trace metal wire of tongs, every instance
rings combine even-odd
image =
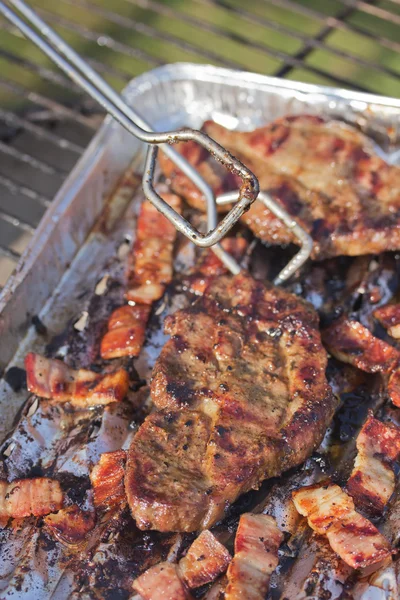
[[[176,131],[155,133],[150,126],[139,114],[126,104],[122,97],[111,88],[88,63],[84,60],[22,0],[8,0],[9,4],[15,7],[37,30],[33,29],[1,0],[0,1],[0,12],[29,39],[34,43],[62,70],[104,108],[112,116],[134,136],[148,144],[142,183],[145,196],[182,233],[200,247],[210,247],[234,275],[242,269],[232,256],[222,248],[219,242],[257,198],[265,204],[267,208],[288,226],[301,243],[300,250],[274,280],[274,284],[279,284],[288,279],[310,256],[312,248],[312,240],[305,230],[295,222],[285,210],[266,193],[259,193],[258,181],[252,172],[226,150],[203,132],[187,128]],[[164,152],[195,185],[205,197],[207,209],[207,222],[209,231],[206,235],[196,229],[161,198],[154,188],[155,167],[158,149],[158,144],[162,144]],[[214,157],[242,179],[242,185],[239,192],[224,194],[216,199],[211,188],[194,168],[170,144],[180,141],[184,142],[193,140],[208,150]],[[236,202],[218,225],[217,204],[230,204]]]

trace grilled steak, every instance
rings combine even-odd
[[[313,257],[319,259],[337,255],[362,255],[400,248],[400,169],[386,163],[371,151],[367,139],[355,130],[338,122],[325,120],[317,116],[302,115],[282,118],[252,132],[233,132],[211,121],[204,123],[204,131],[242,160],[258,176],[261,189],[269,193],[288,210],[310,234],[315,242]],[[260,239],[272,243],[296,242],[285,226],[260,203],[255,203],[242,219]],[[216,193],[237,188],[238,182],[223,175],[218,167],[212,167],[209,155],[185,144],[180,148],[213,186]],[[204,205],[203,198],[167,158],[162,157],[163,172],[171,179],[173,189],[184,196],[190,204],[202,209]]]
[[[223,516],[226,508],[243,492],[259,486],[262,481],[302,462],[320,442],[336,404],[325,378],[326,355],[321,344],[316,314],[310,305],[283,290],[257,282],[248,275],[241,274],[235,277],[223,276],[211,283],[200,300],[190,309],[179,311],[166,319],[165,329],[172,336],[162,350],[154,369],[151,388],[153,401],[158,410],[147,418],[136,434],[128,453],[125,487],[132,513],[139,527],[168,531],[190,531],[209,527]]]

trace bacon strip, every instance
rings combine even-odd
[[[354,500],[338,486],[330,483],[326,483],[302,488],[292,493],[294,503],[298,512],[307,518],[309,526],[318,533],[326,536],[333,550],[350,566],[354,568],[362,568],[379,563],[391,555],[391,549],[388,541],[371,522],[355,511]]]
[[[358,436],[356,443],[358,452],[352,473],[347,483],[347,490],[354,499],[357,506],[366,510],[375,516],[381,514],[386,504],[394,491],[395,483],[395,477],[392,465],[397,459],[400,453],[400,429],[381,422],[373,417],[369,416]]]
[[[137,237],[133,249],[128,268],[129,288],[126,294],[126,300],[144,304],[149,304],[158,299],[163,295],[165,287],[172,280],[173,246],[177,233],[173,224],[165,217],[149,202],[145,200],[142,204],[137,224]],[[163,199],[179,213],[181,208],[181,202],[179,197],[173,194],[164,194]]]
[[[108,322],[108,331],[103,337],[100,350],[102,358],[106,360],[125,356],[138,357],[145,338],[146,326],[151,309],[150,305],[136,305],[134,306],[126,305],[116,309],[111,315]]]
[[[171,282],[173,273],[173,248],[177,233],[175,228],[149,201],[143,201],[137,223],[137,237],[128,264],[128,289],[125,295],[130,304],[118,308],[112,313],[108,322],[108,329],[101,342],[100,353],[102,358],[106,360],[128,356],[137,358],[144,342],[147,322],[151,311],[151,306],[153,302],[161,298],[167,285]],[[181,208],[180,198],[173,194],[164,194],[163,198],[179,213]]]
[[[283,536],[272,517],[261,514],[257,515],[248,513],[241,516],[235,539],[235,555],[227,571],[228,583],[225,593],[225,600],[264,600],[268,590],[270,577],[278,564],[278,549],[283,540]]]
[[[386,328],[390,336],[396,339],[400,339],[400,304],[391,304],[379,308],[375,310],[373,314],[376,319],[380,322],[382,326]]]
[[[109,509],[126,501],[124,485],[124,480],[126,457],[126,453],[123,449],[111,452],[103,453],[100,458],[100,460],[89,475],[94,492],[94,506],[105,509]]]
[[[347,318],[341,318],[333,324],[322,333],[323,340],[330,353],[336,358],[343,362],[348,363],[364,371],[371,373],[379,372],[385,374],[390,372],[400,359],[400,354],[395,348],[372,335],[370,331],[358,322]]]
[[[186,588],[179,574],[178,565],[167,562],[162,562],[146,571],[138,578],[133,582],[133,589],[140,594],[143,600],[190,600],[192,597]]]
[[[29,391],[41,397],[71,403],[76,406],[85,408],[89,406],[104,405],[123,400],[128,390],[129,380],[127,372],[123,369],[107,374],[101,374],[82,369],[73,370],[60,360],[46,358],[34,353],[29,353],[25,359],[25,366],[27,373],[27,385]]]
[[[63,494],[59,482],[51,478],[42,478],[22,479],[16,480],[11,483],[4,481],[0,481],[0,518],[21,518],[31,516],[43,516],[61,509],[63,501]]]
[[[95,522],[95,516],[93,512],[88,511],[84,511],[75,504],[64,509],[59,510],[57,513],[51,514],[45,517],[44,521],[53,535],[63,543],[71,545],[75,545],[84,541],[88,533],[94,528]]]
[[[231,556],[227,550],[215,537],[210,531],[204,530],[196,539],[190,547],[185,557],[183,557],[179,563],[180,574],[189,588],[196,588],[213,581],[221,574],[225,572],[231,560]]]

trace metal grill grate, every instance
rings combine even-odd
[[[400,97],[400,0],[254,0],[246,4],[239,0],[83,0],[35,0],[32,4],[44,18],[99,70],[116,89],[121,89],[129,79],[162,63],[180,61],[205,62],[294,79],[352,88]],[[4,285],[52,198],[102,120],[101,111],[68,80],[36,49],[5,21],[0,20],[0,286]]]

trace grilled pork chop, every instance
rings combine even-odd
[[[387,163],[372,152],[367,139],[355,130],[334,121],[327,121],[317,116],[301,115],[282,118],[252,132],[231,131],[211,121],[204,123],[203,130],[244,162],[259,178],[260,188],[274,197],[310,233],[314,241],[313,258],[318,259],[340,255],[353,256],[400,249],[400,169]],[[285,226],[260,203],[256,201],[242,219],[259,238],[266,242],[279,244],[291,242],[298,243]],[[209,182],[217,193],[238,187],[232,175],[227,176],[220,168],[211,162],[208,154],[198,149],[193,142],[179,148]],[[171,179],[173,189],[185,197],[188,202],[200,209],[204,208],[203,197],[164,155],[161,159],[164,173]]]
[[[302,462],[319,443],[332,416],[336,403],[325,378],[326,354],[321,344],[317,315],[309,304],[285,291],[256,281],[245,273],[234,277],[222,276],[212,282],[200,300],[189,309],[179,311],[166,319],[165,328],[171,337],[162,350],[154,369],[151,387],[152,398],[158,411],[150,415],[139,429],[128,452],[125,486],[132,514],[140,528],[164,531],[191,531],[209,527],[224,516],[225,509],[244,492],[258,487],[265,478],[279,475],[282,471]]]

